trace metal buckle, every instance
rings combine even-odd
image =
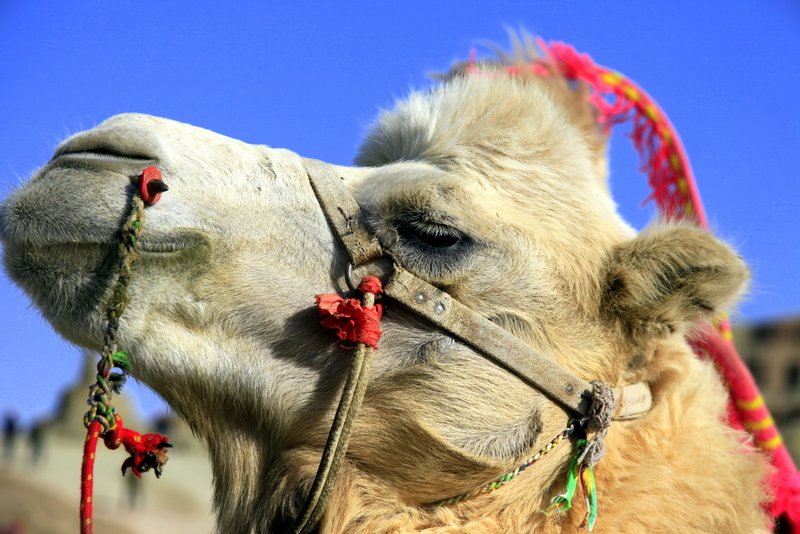
[[[347,265],[345,272],[345,280],[349,289],[355,292],[359,292],[358,287],[362,279],[356,279],[354,272],[356,265],[350,262]],[[383,258],[387,258],[385,255],[367,261],[361,264],[362,265],[368,263],[377,261]],[[388,258],[392,263],[392,267],[389,271],[389,278],[394,270],[394,262],[390,257]],[[374,275],[382,279],[384,283],[386,283],[385,276]],[[377,300],[381,299],[382,295],[378,295]],[[382,268],[379,272],[383,272]]]

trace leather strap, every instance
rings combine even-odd
[[[381,246],[377,239],[369,229],[360,207],[344,185],[342,179],[331,165],[317,160],[304,158],[303,161],[311,184],[328,221],[344,247],[352,264],[356,266],[384,255]]]
[[[543,392],[556,402],[578,414],[585,415],[590,403],[589,396],[592,386],[484,317],[465,306],[444,292],[396,265],[395,272],[385,287],[386,294],[443,329],[453,334],[479,350],[495,362]],[[322,161],[302,158],[313,189],[329,223],[338,237],[353,265],[358,265],[384,255],[381,246],[367,225],[363,213],[334,167]],[[647,412],[652,407],[652,398],[648,384],[641,383],[613,389],[617,410],[615,419],[630,419]]]
[[[449,295],[396,265],[394,273],[385,287],[385,293],[411,310],[478,349],[497,363],[567,408],[582,415],[587,413],[591,401],[584,394],[592,391],[592,386],[532,348],[510,333],[454,299]]]
[[[394,273],[384,288],[386,295],[401,303],[410,310],[478,349],[497,364],[511,372],[561,405],[583,416],[587,414],[591,401],[590,394],[593,388],[590,384],[571,373],[552,360],[534,349],[506,330],[454,299],[449,295],[395,264]],[[652,405],[652,397],[648,384],[641,382],[612,390],[617,408],[613,419],[632,419],[649,411]]]
[[[613,392],[616,405],[616,412],[613,418],[615,420],[630,420],[638,418],[651,410],[653,403],[652,393],[649,384],[643,382],[639,382],[619,388],[613,388]]]

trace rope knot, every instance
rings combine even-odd
[[[591,395],[591,404],[585,417],[581,421],[586,431],[590,433],[597,433],[606,429],[610,426],[615,410],[615,403],[612,389],[604,383],[598,380],[591,381],[593,388]]]
[[[591,467],[597,464],[605,454],[605,446],[603,440],[606,436],[616,408],[612,390],[609,386],[599,380],[591,381],[593,388],[591,395],[591,404],[586,416],[580,421],[586,432],[594,435],[587,443],[579,459],[579,463]]]

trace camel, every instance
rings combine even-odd
[[[606,139],[593,122],[591,109],[568,84],[499,74],[472,77],[456,70],[442,84],[412,94],[381,115],[366,135],[353,167],[329,166],[356,200],[386,255],[356,268],[355,276],[390,277],[395,262],[584,381],[599,380],[614,388],[644,382],[652,394],[652,407],[639,417],[612,421],[604,441],[607,454],[594,468],[599,499],[596,533],[767,532],[767,463],[745,435],[724,425],[726,393],[713,365],[694,356],[686,340],[705,321],[736,304],[750,278],[744,262],[724,241],[688,225],[658,221],[638,234],[619,216],[607,183]],[[131,353],[133,376],[160,394],[205,443],[213,465],[218,533],[284,533],[299,513],[320,461],[352,352],[319,324],[316,294],[349,295],[346,254],[310,186],[304,159],[289,150],[251,145],[193,126],[142,114],[123,114],[65,140],[48,163],[1,205],[0,224],[5,268],[57,332],[76,345],[96,350],[102,345],[105,303],[114,282],[118,234],[137,180],[145,167],[158,166],[171,189],[147,209],[129,305],[120,325],[119,344]],[[581,498],[563,513],[542,513],[563,489],[577,441],[572,435],[503,487],[454,504],[430,505],[473,490],[511,471],[565,430],[575,415],[516,374],[487,359],[477,348],[386,297],[381,336],[366,392],[339,475],[317,528],[319,533],[576,533],[587,510]]]

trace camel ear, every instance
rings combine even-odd
[[[610,256],[602,299],[602,313],[614,321],[630,341],[638,345],[652,338],[663,337],[685,328],[688,322],[698,318],[710,317],[734,304],[744,291],[749,277],[749,272],[741,258],[726,245],[702,230],[692,227],[667,225],[646,230],[635,238],[617,247]]]

